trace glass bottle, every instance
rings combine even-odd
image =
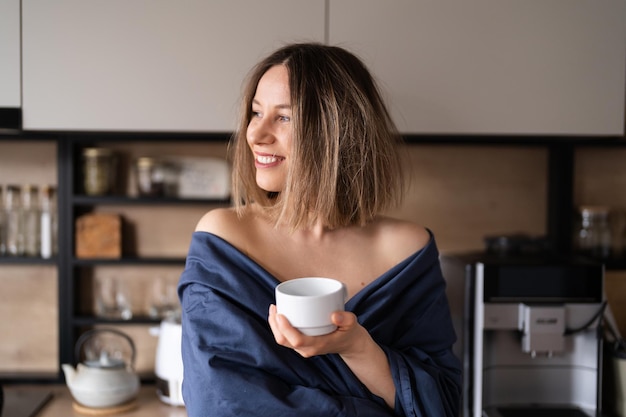
[[[612,252],[612,233],[609,221],[610,208],[602,206],[584,206],[580,208],[580,222],[575,239],[576,245],[579,252],[597,258],[605,259],[610,257]]]
[[[6,227],[6,251],[9,256],[24,256],[24,229],[23,214],[21,204],[21,188],[17,185],[10,184],[6,188],[5,205]]]
[[[38,196],[39,190],[37,186],[29,184],[25,184],[22,188],[22,205],[24,228],[24,255],[32,257],[39,256],[40,252],[40,220]]]
[[[56,189],[53,185],[42,186],[41,192],[40,205],[40,251],[41,257],[47,259],[57,255],[58,249],[58,239],[57,241],[58,225],[57,205],[56,196]]]
[[[0,184],[0,256],[6,256],[6,219],[4,203],[3,194],[3,189]]]

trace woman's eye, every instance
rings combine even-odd
[[[260,112],[256,111],[253,110],[251,113],[251,117],[260,117]]]
[[[288,122],[292,119],[288,116],[286,116],[282,115],[284,116],[279,116],[279,120],[283,122]]]

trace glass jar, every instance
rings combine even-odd
[[[116,161],[114,153],[111,149],[103,148],[85,148],[83,151],[83,166],[84,188],[85,193],[89,195],[104,195],[112,193],[114,189],[116,169]]]
[[[135,164],[135,173],[137,192],[139,196],[159,197],[165,195],[165,181],[166,177],[165,166],[161,161],[151,157],[141,157],[136,159]]]
[[[575,242],[578,252],[597,258],[605,259],[610,257],[612,252],[612,233],[609,220],[610,210],[608,207],[600,206],[583,206],[579,208],[580,220],[575,238]]]

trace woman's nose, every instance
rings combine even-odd
[[[248,126],[247,133],[248,141],[251,143],[269,143],[274,141],[274,136],[271,131],[270,127],[267,120],[262,118],[255,118],[257,119],[252,119]]]

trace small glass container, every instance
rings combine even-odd
[[[104,277],[97,281],[96,292],[96,315],[100,317],[111,319],[119,319],[128,320],[132,319],[133,314],[131,306],[131,299],[129,290],[124,281],[115,277]]]
[[[578,252],[596,258],[605,259],[610,257],[612,253],[612,232],[609,219],[610,211],[609,207],[599,206],[583,206],[579,208],[580,220],[575,238],[575,242]]]
[[[160,197],[165,195],[167,168],[166,164],[158,159],[150,157],[141,157],[136,159],[135,164],[135,173],[137,192],[139,196]]]
[[[89,195],[104,195],[113,193],[116,175],[116,161],[114,152],[110,149],[104,148],[85,148],[83,151],[83,166],[84,188],[85,193]]]

